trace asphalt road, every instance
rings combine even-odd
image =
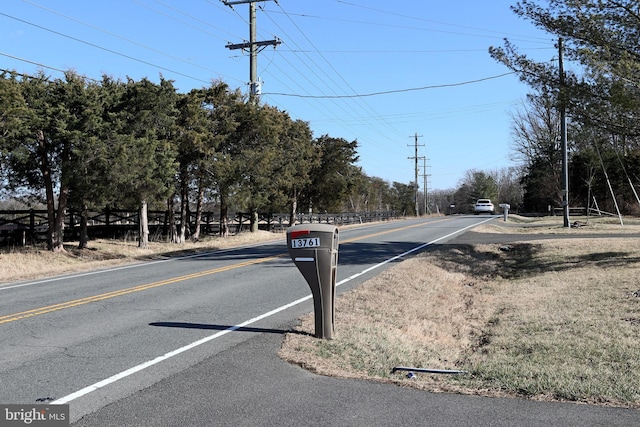
[[[184,258],[170,258],[162,261],[39,282],[0,285],[0,403],[52,402],[70,404],[73,426],[320,425],[640,425],[639,411],[573,404],[553,404],[528,401],[426,393],[385,384],[319,377],[278,359],[276,355],[283,334],[290,330],[299,316],[312,310],[308,287],[287,255],[284,241]],[[422,250],[429,245],[449,242],[487,217],[452,217],[444,219],[418,220],[380,224],[341,231],[338,275],[339,293],[356,286],[398,260]]]

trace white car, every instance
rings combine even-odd
[[[474,214],[478,215],[482,213],[488,213],[492,215],[495,214],[495,209],[490,199],[478,199],[475,205],[474,206]]]

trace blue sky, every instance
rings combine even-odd
[[[553,38],[515,15],[509,8],[516,0],[461,0],[454,2],[423,0],[280,0],[257,3],[257,41],[278,39],[283,42],[275,48],[266,46],[258,55],[258,74],[263,83],[261,101],[287,111],[293,118],[309,122],[315,136],[327,135],[359,141],[359,164],[367,175],[407,184],[414,180],[414,141],[418,134],[420,166],[418,183],[422,189],[425,164],[429,190],[455,188],[468,170],[492,171],[510,166],[510,119],[529,91],[509,70],[489,57],[488,46],[501,46],[505,37],[515,43],[521,52],[545,62],[557,57]],[[249,77],[249,58],[239,50],[226,49],[227,44],[243,43],[249,39],[249,6],[243,3],[230,8],[218,0],[113,0],[107,1],[67,0],[3,0],[0,10],[0,68],[31,74],[41,69],[53,77],[61,77],[60,70],[72,69],[83,76],[98,79],[105,74],[121,79],[146,77],[156,82],[160,74],[173,81],[180,92],[207,86],[212,79],[220,79],[247,93]]]

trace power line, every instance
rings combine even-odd
[[[72,40],[119,56],[147,65],[194,80],[208,84],[211,82],[206,80],[205,80],[157,65],[113,50],[108,48],[91,43],[62,33],[39,25],[13,16],[0,12],[0,15],[34,27]]]
[[[369,10],[381,13],[400,17],[404,19],[408,19],[448,26],[460,28],[470,29],[483,32],[501,34],[500,38],[502,38],[506,35],[510,35],[496,30],[491,30],[474,27],[448,23],[440,21],[431,20],[412,15],[407,15],[395,12],[375,8],[368,6],[361,5],[341,0],[334,0],[338,3]],[[518,37],[525,37],[534,40],[545,40],[548,44],[550,41],[544,38],[519,35],[514,35]],[[441,31],[441,32],[478,37],[476,34],[470,34],[460,33]],[[435,30],[427,30],[430,31],[437,31]],[[480,36],[483,37],[490,37],[488,36]]]
[[[340,87],[340,83],[335,81],[319,64],[317,64],[311,56],[304,54],[306,60],[301,58],[297,55],[296,56],[304,66],[308,68],[308,73],[303,72],[284,56],[279,56],[285,61],[295,70],[300,74],[301,78],[305,80],[313,87],[319,91],[323,90],[317,85],[317,81],[325,84],[328,89],[335,93],[335,88]],[[336,107],[344,112],[345,116],[349,116],[355,119],[358,114],[359,109],[351,108],[340,103],[333,101],[333,103]],[[298,47],[297,37],[293,37],[286,32],[268,13],[266,15],[288,39],[291,39],[293,44]],[[313,46],[313,44],[303,32],[297,24],[290,19],[295,28],[300,32],[309,43]],[[330,80],[330,84],[326,82],[318,72],[322,73]],[[336,114],[320,103],[320,106],[331,114]],[[309,73],[317,78],[309,79]],[[272,64],[277,68],[282,71],[276,64]],[[263,96],[268,96],[268,93],[263,93]],[[359,120],[364,120],[361,115]],[[297,80],[292,78],[293,83]],[[318,52],[317,49],[312,52]],[[302,91],[306,91],[305,87]],[[354,130],[354,133],[359,133]],[[321,54],[322,58],[326,60]],[[307,99],[314,99],[310,97]]]
[[[433,29],[428,28],[402,25],[356,20],[343,18],[325,17],[316,15],[300,14],[294,14],[300,17],[326,20],[342,22],[353,24],[373,25],[398,29],[413,30],[465,36],[498,39],[502,40],[508,33],[492,30],[487,30],[471,27],[469,27],[418,18],[414,16],[409,16],[392,12],[383,11],[363,6],[358,6],[368,9],[383,13],[389,14],[401,17],[405,19],[413,19],[450,26],[471,29],[483,32],[496,33],[496,35],[475,34]],[[541,43],[552,44],[550,41],[544,38],[519,35],[513,35],[518,38],[511,38],[516,41],[538,41]],[[280,13],[276,11],[269,12]]]
[[[390,50],[329,50],[313,51],[288,49],[281,49],[281,52],[300,53],[307,53],[314,52],[348,54],[410,54],[433,53],[468,53],[472,52],[483,53],[487,54],[487,48],[481,49],[440,49],[418,50],[400,50],[396,49]],[[528,50],[555,50],[555,47],[550,45],[549,47],[525,48]]]
[[[0,55],[3,56],[20,61],[32,64],[32,65],[36,65],[40,67],[45,68],[64,73],[66,71],[61,69],[60,69],[42,64],[37,62],[25,59],[15,56],[6,53],[0,52]],[[30,76],[19,73],[15,73],[15,74],[23,76],[32,77]],[[12,71],[4,69],[1,70],[3,71],[12,72]]]
[[[355,93],[355,90],[343,76],[337,71],[333,65],[317,48],[313,42],[304,32],[300,27],[289,15],[282,7],[282,6],[278,4],[280,8],[285,14],[289,19],[289,20],[305,39],[315,50],[325,62],[333,71],[346,86],[349,90]],[[379,118],[382,122],[392,130],[400,134],[402,134],[387,122],[364,100],[358,99],[364,106],[366,108]],[[329,74],[325,73],[329,78],[333,84],[337,86],[337,85],[334,81]]]
[[[48,12],[88,27],[94,30],[107,34],[111,36],[143,48],[179,61],[213,73],[217,73],[217,71],[207,68],[173,55],[138,42],[91,24],[70,16],[66,15],[54,10],[50,9],[27,0],[22,0],[26,3],[42,9]],[[151,8],[141,3],[136,0],[132,0],[133,2],[170,18],[175,20],[175,18]],[[188,25],[193,28],[198,29],[198,28],[190,25],[178,20],[182,24]]]
[[[154,2],[159,4],[169,9],[187,17],[195,21],[221,32],[231,36],[235,37],[237,36],[221,28],[217,27],[206,21],[183,11],[168,4],[159,0],[153,0]],[[184,21],[180,20],[169,14],[164,13],[148,6],[144,4],[137,0],[133,0],[134,2],[155,12],[163,15],[182,24],[190,27],[202,32],[204,32],[203,30]],[[222,38],[207,32],[204,33],[214,37],[222,39]]]
[[[401,89],[353,95],[338,95],[334,96],[330,95],[305,95],[281,93],[265,93],[271,95],[285,96],[305,98],[327,99],[336,98],[353,98],[368,97],[388,94],[399,93],[432,89],[461,86],[477,83],[502,77],[512,74],[516,72],[507,72],[499,75],[473,80],[462,82],[446,84],[426,86],[422,87]]]

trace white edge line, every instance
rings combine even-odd
[[[158,357],[128,369],[84,388],[61,398],[49,403],[53,405],[66,404],[99,389],[115,382],[180,354],[194,348],[246,326],[271,316],[299,304],[312,298],[312,294],[299,299],[241,323],[177,349]],[[342,285],[373,270],[426,247],[447,238],[478,225],[479,224],[473,224],[427,243],[418,246],[410,250],[372,266],[337,283],[336,286]]]
[[[154,365],[215,339],[234,331],[292,307],[312,298],[312,294],[263,314],[199,340],[158,357],[133,367],[66,396],[51,402],[51,404],[65,404],[76,399],[133,374]]]

